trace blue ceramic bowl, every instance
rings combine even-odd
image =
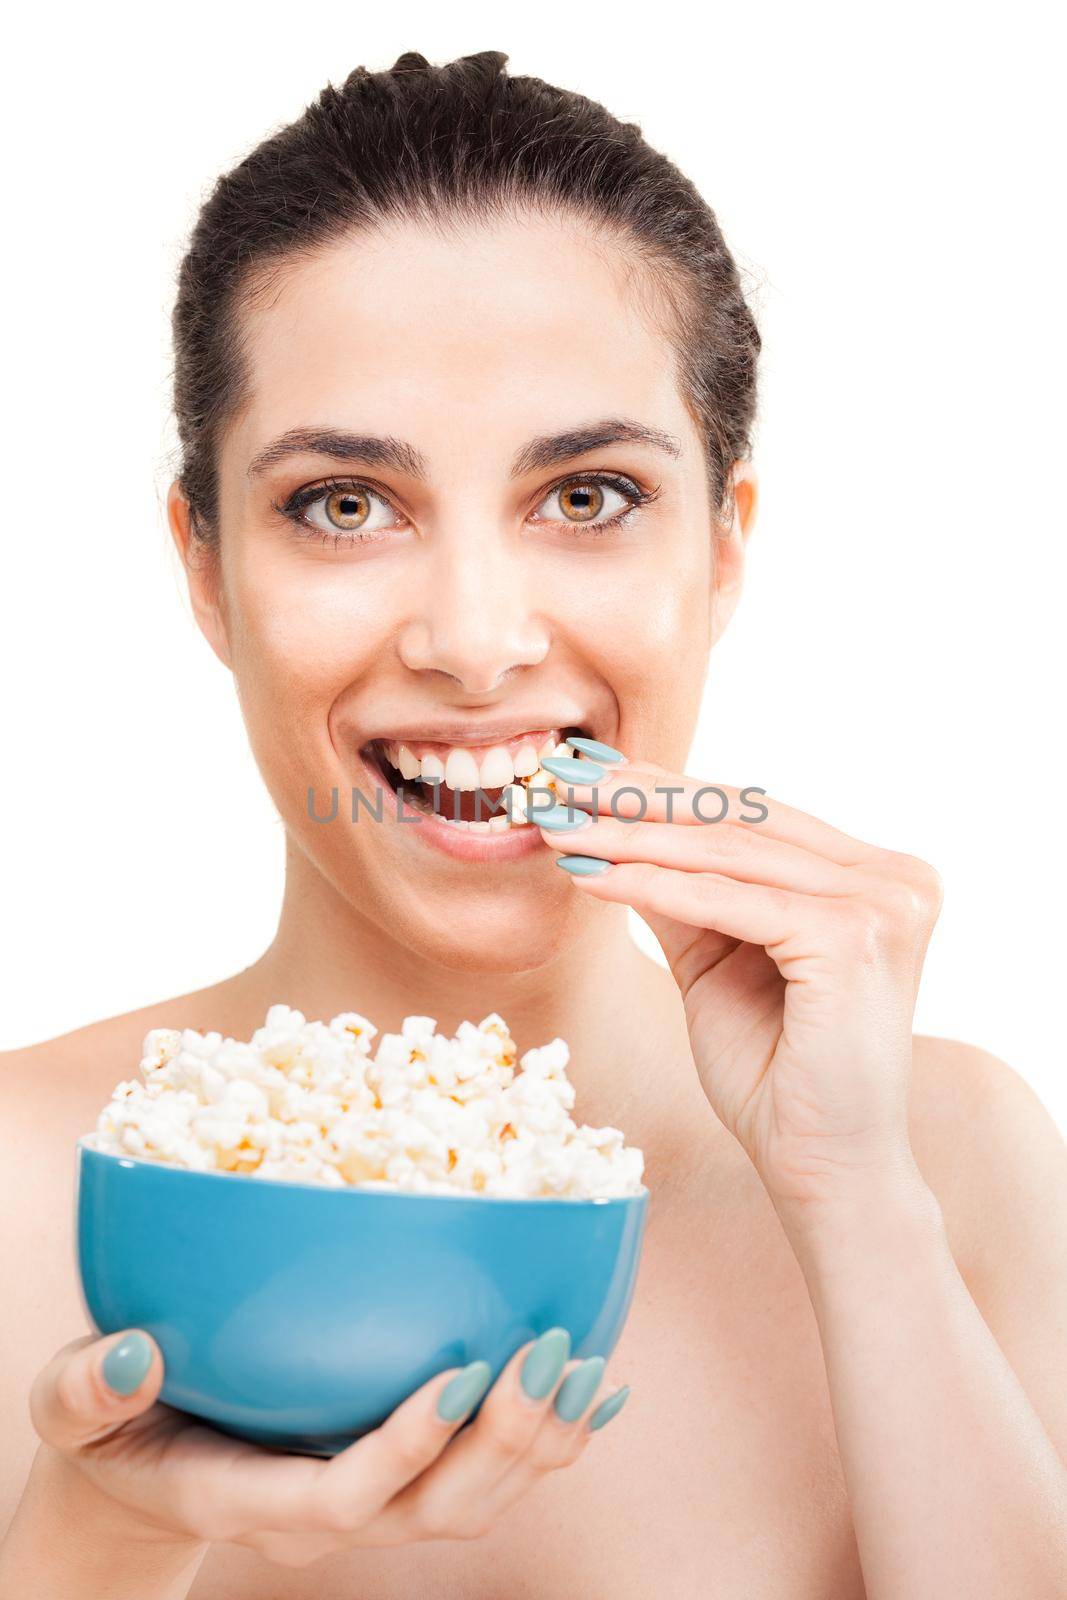
[[[82,1291],[91,1322],[99,1334],[138,1326],[155,1337],[167,1367],[162,1399],[231,1433],[290,1451],[330,1456],[382,1422],[399,1403],[438,1372],[484,1358],[496,1377],[519,1346],[557,1324],[570,1330],[573,1357],[609,1356],[619,1339],[635,1288],[649,1193],[610,1199],[520,1199],[331,1188],[227,1174],[203,1173],[96,1152],[90,1137],[78,1145],[77,1242]]]

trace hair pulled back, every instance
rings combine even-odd
[[[732,498],[731,464],[750,455],[760,337],[713,210],[668,158],[646,143],[637,124],[620,122],[600,104],[532,77],[505,74],[506,54],[487,50],[435,67],[416,52],[406,52],[385,72],[356,67],[340,88],[328,85],[300,117],[263,141],[217,183],[202,207],[180,268],[173,318],[174,406],[181,449],[179,482],[191,506],[193,531],[201,542],[212,546],[218,538],[217,456],[221,430],[241,405],[248,384],[238,319],[243,293],[273,266],[328,246],[335,238],[391,220],[486,218],[525,207],[581,215],[626,246],[651,273],[668,306],[683,395],[705,440],[708,477],[717,512]]]

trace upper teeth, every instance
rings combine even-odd
[[[531,740],[522,742],[514,751],[501,744],[483,750],[454,746],[448,748],[445,759],[435,752],[427,752],[420,758],[407,745],[385,741],[384,748],[386,758],[408,780],[438,781],[453,790],[464,790],[504,788],[519,779],[528,779],[538,775],[547,780],[541,768],[541,759],[547,756],[573,754],[569,746],[549,736],[539,747]]]

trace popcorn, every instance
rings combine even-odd
[[[119,1082],[99,1117],[93,1145],[101,1151],[190,1168],[341,1187],[512,1197],[596,1198],[635,1194],[642,1188],[643,1154],[616,1129],[574,1124],[575,1089],[566,1076],[569,1048],[560,1037],[519,1057],[505,1021],[494,1012],[477,1025],[464,1020],[453,1038],[438,1034],[435,1018],[405,1017],[399,1034],[378,1035],[378,1028],[357,1012],[342,1013],[326,1024],[278,1003],[247,1042],[190,1029],[153,1029],[144,1038],[139,1080]]]

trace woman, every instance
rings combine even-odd
[[[489,51],[436,68],[409,52],[387,73],[355,72],[223,179],[204,207],[183,265],[174,322],[181,467],[167,502],[199,626],[235,679],[255,756],[287,830],[287,887],[277,937],[258,962],[229,980],[8,1057],[4,1074],[7,1214],[23,1219],[4,1244],[16,1335],[4,1369],[8,1537],[0,1567],[3,1596],[381,1597],[534,1595],[876,1597],[1062,1595],[1067,1571],[1067,1419],[1061,1342],[1067,1315],[1067,1166],[1062,1142],[1030,1090],[982,1051],[910,1034],[916,988],[940,896],[933,869],[707,775],[682,775],[711,647],[735,607],[758,495],[750,455],[759,338],[713,214],[676,168],[597,104],[504,70],[505,56]],[[522,1042],[567,1038],[582,1119],[619,1126],[644,1150],[652,1203],[637,1296],[608,1371],[569,1359],[565,1333],[520,1349],[457,1439],[481,1392],[477,1372],[442,1373],[333,1463],[264,1454],[156,1407],[162,1357],[138,1331],[66,1343],[82,1324],[70,1267],[71,1150],[153,1026],[199,1026],[246,1038],[277,999],[318,1018],[358,1005],[387,1028],[416,1011],[448,1028],[498,1009]],[[593,765],[556,771],[572,802],[530,827],[457,829],[416,796],[353,820],[346,801],[438,775],[438,811],[494,748],[492,783],[521,753],[569,734],[592,742]],[[646,959],[627,936],[628,905],[652,924],[671,970]]]

